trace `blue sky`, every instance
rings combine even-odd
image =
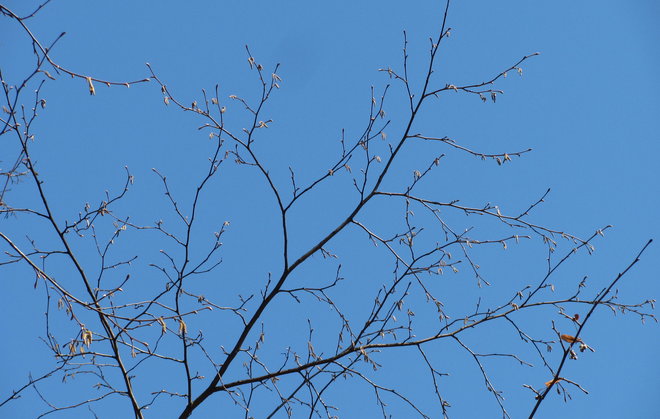
[[[586,275],[598,288],[626,266],[649,238],[658,238],[660,194],[657,157],[660,151],[658,88],[660,4],[652,1],[504,2],[453,1],[448,22],[453,31],[440,51],[435,79],[440,86],[484,81],[529,53],[541,53],[523,64],[523,75],[511,74],[496,86],[506,92],[493,103],[460,93],[446,94],[423,111],[415,132],[454,138],[473,149],[492,153],[532,148],[534,152],[501,166],[436,146],[416,145],[406,148],[384,188],[398,189],[435,156],[446,152],[438,171],[420,186],[420,193],[479,206],[492,201],[505,211],[519,212],[550,188],[552,192],[534,214],[534,221],[585,237],[609,223],[615,226],[594,243],[596,254],[576,256],[554,279],[559,290],[562,281],[574,283]],[[258,85],[246,62],[245,44],[268,71],[278,62],[283,83],[266,110],[273,123],[257,144],[276,183],[289,193],[289,165],[303,183],[326,171],[338,151],[341,130],[354,137],[367,122],[372,85],[379,96],[390,81],[378,68],[401,68],[402,30],[407,30],[411,72],[418,86],[428,52],[428,38],[439,30],[443,3],[434,1],[286,2],[245,1],[211,2],[105,3],[55,0],[28,23],[43,42],[67,32],[52,54],[58,63],[77,72],[115,81],[149,77],[146,61],[183,102],[201,101],[200,91],[220,84],[220,99],[237,128],[246,122],[241,107],[227,96],[255,97]],[[201,120],[164,104],[157,84],[147,83],[127,88],[98,86],[91,97],[83,80],[60,77],[43,88],[48,107],[40,113],[34,152],[58,216],[73,219],[86,202],[99,202],[105,191],[123,188],[124,166],[129,167],[137,182],[116,210],[145,225],[161,218],[176,225],[153,167],[166,176],[181,202],[190,203],[191,189],[202,175],[212,145],[206,132],[197,130]],[[635,315],[615,316],[600,308],[582,336],[597,352],[583,354],[562,373],[590,390],[586,396],[574,390],[568,406],[553,392],[537,417],[657,417],[660,379],[658,324],[641,325]],[[281,271],[281,244],[275,204],[257,173],[229,162],[211,186],[200,214],[199,249],[225,220],[230,221],[218,275],[190,285],[229,304],[236,293],[256,292],[270,273]],[[43,293],[32,290],[33,278],[27,270],[12,267],[0,273],[5,291],[0,298],[0,312],[5,343],[0,350],[6,372],[2,387],[3,395],[30,372],[37,375],[51,362],[37,338],[43,330]],[[449,310],[466,311],[480,291],[486,300],[511,294],[528,281],[535,282],[546,266],[544,248],[538,240],[507,249],[474,250],[492,287],[479,290],[468,268],[436,285]],[[299,255],[342,220],[356,199],[349,176],[337,176],[293,212],[291,253]],[[360,295],[370,300],[391,268],[381,249],[373,249],[362,233],[352,229],[328,245],[339,256],[349,285],[335,297],[360,314]],[[444,383],[453,418],[497,417],[497,404],[485,391],[476,366],[457,349],[433,344],[430,348],[440,369],[451,374]],[[332,327],[331,317],[312,305],[291,306],[292,302],[282,298],[271,308],[267,360],[276,363],[282,348],[301,344],[289,336],[305,337],[307,316],[316,318],[318,335]],[[425,371],[415,356],[402,350],[381,355],[384,368],[372,376],[399,388],[436,417]],[[543,383],[541,367],[527,369],[500,359],[488,364],[513,417],[525,417],[533,401],[521,385]],[[659,248],[655,243],[618,287],[621,301],[634,302],[659,297]],[[15,84],[31,64],[28,44],[16,24],[4,18],[0,27],[0,64],[4,76]],[[376,417],[379,413],[368,387],[349,381],[336,386],[330,396],[341,417]],[[152,274],[147,265],[166,244],[154,236],[133,234],[117,249],[118,257],[139,251],[143,258],[134,267],[138,293],[148,289]],[[384,108],[393,122],[386,131],[390,139],[401,133],[405,104],[400,86],[394,85]],[[385,205],[366,208],[363,220],[385,234],[398,227],[389,220],[401,208]],[[294,281],[332,280],[337,263],[315,256]],[[0,230],[20,240],[27,231],[50,243],[31,219],[1,220]],[[513,345],[496,325],[467,338],[477,346],[492,341],[492,347],[506,349]],[[6,417],[34,417],[35,392],[3,409]],[[522,320],[544,337],[551,338],[550,319],[557,312],[547,311]],[[226,332],[208,333],[214,345],[236,331],[232,323],[219,318],[201,324],[206,328],[225,327]],[[484,238],[502,231],[476,220],[449,214],[460,227],[479,225]],[[203,418],[234,407],[219,398],[200,411]],[[97,412],[102,418],[126,413],[123,403],[107,403]],[[92,270],[95,255],[90,241],[81,240],[77,249]],[[73,397],[57,380],[46,388],[54,400]],[[23,0],[2,3],[21,15],[34,7]],[[161,418],[176,407],[175,401],[166,401],[151,414]],[[15,187],[16,201],[30,203],[30,187]],[[411,417],[411,411],[392,402],[393,417]],[[57,272],[66,275],[65,267],[51,266]]]

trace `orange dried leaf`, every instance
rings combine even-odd
[[[582,340],[573,336],[565,334],[563,334],[559,337],[563,340],[569,343],[582,342]]]
[[[547,387],[549,387],[553,385],[558,382],[563,380],[563,378],[559,377],[555,378],[554,378],[551,380],[546,382],[545,385]]]

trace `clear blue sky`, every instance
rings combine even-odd
[[[454,1],[448,23],[453,32],[441,50],[436,80],[457,85],[483,81],[530,53],[541,52],[523,65],[523,77],[512,73],[497,86],[505,91],[494,105],[460,93],[447,94],[424,112],[416,132],[455,138],[471,148],[492,152],[533,148],[533,152],[501,167],[446,149],[410,148],[395,172],[407,176],[428,164],[431,155],[447,153],[446,164],[421,190],[447,201],[457,198],[476,207],[492,201],[507,211],[518,212],[551,188],[547,201],[534,215],[534,221],[586,237],[605,224],[615,226],[595,243],[595,255],[579,255],[552,280],[559,286],[586,276],[601,285],[626,266],[649,238],[660,239],[659,120],[660,4],[653,1]],[[148,77],[145,61],[184,102],[201,101],[200,89],[220,84],[220,97],[236,127],[244,122],[240,105],[227,99],[231,93],[253,98],[258,85],[247,65],[245,47],[268,69],[281,62],[282,83],[266,113],[274,122],[258,146],[276,182],[288,193],[289,165],[303,181],[324,172],[339,150],[340,129],[355,136],[367,121],[371,85],[380,93],[389,80],[378,68],[401,68],[402,30],[408,33],[411,74],[422,74],[430,37],[439,30],[443,1],[362,1],[96,2],[55,0],[28,22],[36,35],[46,43],[63,31],[67,33],[51,54],[59,64],[78,72],[113,81]],[[202,121],[165,105],[155,82],[127,88],[96,86],[96,96],[90,96],[84,81],[61,77],[45,86],[46,109],[40,113],[34,150],[56,211],[62,219],[73,219],[85,203],[103,200],[103,191],[121,189],[125,165],[137,179],[130,195],[117,209],[143,224],[173,219],[153,168],[166,175],[183,203],[190,200],[192,186],[203,173],[210,146],[207,132],[196,130]],[[581,383],[591,394],[572,391],[574,399],[566,406],[554,392],[545,403],[538,418],[630,417],[647,418],[660,416],[660,342],[658,325],[600,310],[582,336],[597,352],[583,354],[561,374]],[[226,220],[231,221],[219,275],[195,286],[228,304],[235,292],[254,293],[269,273],[279,274],[281,247],[276,209],[261,178],[251,171],[227,161],[227,169],[212,186],[201,214],[200,240]],[[43,293],[32,290],[33,278],[28,271],[13,267],[0,273],[0,294],[2,397],[31,372],[38,376],[52,361],[37,338],[43,331]],[[494,399],[486,393],[475,365],[458,351],[438,345],[431,349],[440,370],[452,374],[443,381],[454,418],[499,417]],[[295,213],[291,253],[300,254],[343,218],[355,198],[348,176],[324,186]],[[543,272],[545,255],[541,243],[530,243],[505,251],[484,251],[479,262],[493,286],[482,292],[492,296],[508,295]],[[381,280],[373,264],[383,259],[357,231],[339,237],[328,247],[340,256],[350,285],[338,298],[349,305],[365,294],[370,302]],[[390,385],[395,385],[436,416],[425,370],[403,351],[382,356],[384,368],[373,376]],[[543,385],[542,366],[528,370],[504,359],[488,363],[497,388],[504,390],[511,416],[524,418],[533,401],[521,384]],[[268,360],[274,363],[288,342],[287,327],[305,334],[305,318],[316,317],[318,335],[324,331],[325,314],[304,312],[309,306],[288,307],[284,298],[272,308]],[[618,288],[621,300],[631,302],[660,297],[660,248],[656,242]],[[15,22],[0,19],[0,66],[5,77],[16,83],[30,64],[29,45]],[[379,417],[370,389],[349,382],[337,385],[329,397],[341,417]],[[147,265],[166,244],[141,236],[123,244],[119,254],[144,253],[134,272],[145,287],[153,273]],[[467,269],[447,278],[448,310],[469,311],[475,301],[459,295],[476,292],[474,277]],[[30,392],[0,412],[0,417],[34,418],[38,397]],[[388,138],[401,134],[402,93],[396,85],[385,109],[393,121]],[[317,256],[296,281],[330,279],[336,270]],[[475,345],[491,341],[494,348],[506,348],[511,338],[495,327],[470,337]],[[19,238],[40,228],[29,220],[0,220],[0,230]],[[383,232],[388,230],[387,210],[369,210],[364,219]],[[553,338],[547,313],[526,319],[544,338]],[[210,342],[223,341],[222,326],[230,336],[233,326],[220,322],[207,325]],[[72,400],[72,386],[45,386],[53,400]],[[212,399],[198,417],[212,417],[233,404]],[[95,412],[104,418],[127,414],[123,404],[109,403]],[[31,11],[37,3],[11,0],[2,3],[20,14]],[[153,417],[168,417],[175,403],[166,401],[152,410]],[[92,242],[82,242],[78,250],[93,264]],[[393,417],[413,417],[413,412],[393,403]],[[29,202],[28,187],[15,189],[17,198]],[[395,177],[387,185],[393,189],[409,180]],[[82,410],[59,417],[84,417],[89,411]],[[458,225],[468,227],[473,220],[456,217]]]

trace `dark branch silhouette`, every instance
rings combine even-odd
[[[502,417],[509,417],[506,401],[488,364],[493,357],[538,370],[539,383],[519,383],[530,390],[530,419],[555,389],[566,398],[571,387],[588,392],[570,376],[569,360],[578,359],[577,352],[594,351],[584,341],[593,312],[601,307],[651,320],[654,301],[619,302],[614,288],[640,260],[651,241],[606,286],[594,293],[585,279],[551,284],[559,267],[583,252],[594,252],[593,242],[611,226],[602,227],[585,239],[532,218],[549,194],[549,189],[537,200],[509,213],[492,203],[476,204],[418,191],[447,158],[477,158],[503,165],[525,157],[531,150],[484,150],[437,132],[417,133],[421,111],[434,107],[435,100],[445,92],[460,92],[494,102],[503,91],[495,87],[510,72],[522,73],[522,66],[537,53],[525,55],[506,68],[484,75],[483,81],[462,85],[439,83],[433,76],[449,34],[450,0],[443,3],[436,34],[431,39],[425,69],[416,75],[409,69],[408,38],[404,31],[402,69],[379,69],[392,84],[372,90],[366,127],[353,136],[342,131],[340,152],[311,179],[299,179],[291,162],[271,159],[257,147],[268,135],[272,99],[284,84],[276,63],[269,72],[246,46],[247,64],[260,91],[255,100],[231,94],[225,102],[217,85],[198,102],[180,98],[148,63],[149,76],[132,81],[110,81],[72,70],[59,63],[51,48],[64,37],[63,33],[47,46],[30,30],[30,20],[49,4],[48,0],[23,17],[0,4],[3,23],[16,25],[32,45],[34,68],[13,86],[1,71],[3,101],[0,212],[8,223],[32,223],[39,236],[25,238],[0,229],[3,252],[0,268],[24,266],[46,308],[41,339],[53,356],[52,369],[29,377],[25,383],[5,383],[0,409],[33,390],[43,403],[40,415],[100,405],[106,399],[125,401],[137,419],[145,416],[148,409],[169,399],[182,419],[191,416],[209,399],[224,397],[247,418],[257,407],[267,418],[302,410],[309,416],[336,418],[339,400],[332,400],[330,388],[347,379],[364,384],[374,396],[376,407],[387,418],[391,403],[399,403],[420,417],[450,417],[451,403],[444,391],[449,365],[433,356],[429,345],[440,341],[464,353],[473,362]],[[120,186],[105,192],[101,200],[64,219],[54,204],[53,189],[38,167],[45,157],[35,139],[35,121],[47,105],[41,89],[62,75],[79,79],[93,96],[96,84],[127,87],[145,82],[158,87],[169,116],[173,110],[193,114],[214,145],[192,190],[178,191],[163,170],[153,169],[156,187],[162,190],[168,206],[153,205],[163,219],[148,224],[122,212],[135,180],[128,168]],[[257,292],[227,296],[221,302],[200,292],[200,278],[217,280],[225,256],[222,242],[231,224],[219,218],[211,241],[199,237],[201,213],[219,205],[210,185],[232,164],[255,172],[263,182],[278,214],[279,236],[265,238],[281,247],[278,270],[264,278],[239,278],[257,286]],[[509,297],[485,304],[491,282],[481,273],[477,248],[499,247],[503,250],[529,240],[540,240],[547,250],[547,272],[529,284],[513,284]],[[301,251],[290,227],[305,202],[340,177],[349,178],[356,201],[329,226],[320,215],[306,214],[313,222],[327,227],[324,234],[308,237],[309,247]],[[341,265],[357,255],[333,253],[349,232],[364,241],[350,244],[367,250],[375,245],[391,275],[357,279],[371,283],[373,295],[360,295],[355,307],[346,307],[341,296],[353,292]],[[424,366],[437,407],[429,413],[408,392],[380,381],[372,371],[384,368],[382,353],[405,350],[406,361]],[[266,344],[275,305],[310,306],[306,336],[292,336],[289,346]],[[444,309],[448,296],[440,295],[430,279],[457,272],[465,266],[477,282],[461,284],[477,298],[458,313]],[[471,332],[482,333],[493,324],[504,325],[522,349],[510,352],[489,349],[487,340],[474,345],[466,336]],[[432,156],[418,156],[419,170],[404,174],[396,165],[407,145],[427,141],[439,150]],[[407,114],[394,116],[403,128],[394,136],[384,130],[392,126],[384,111],[394,88],[405,93]],[[127,234],[151,236],[161,258],[151,260],[126,243]],[[59,400],[41,386],[59,377],[63,386],[85,388],[76,401]],[[521,321],[523,313],[553,309],[552,327],[533,327]],[[368,211],[389,206],[403,210],[387,230]],[[137,285],[134,264],[144,259],[156,279],[147,288]],[[239,103],[250,124],[240,128],[226,117],[228,102]],[[220,325],[196,330],[195,324],[224,325],[228,316],[241,326],[229,332]],[[409,179],[405,187],[393,188],[386,181],[393,177]],[[273,175],[275,168],[289,171],[290,185]],[[471,216],[469,228],[457,223],[455,215]],[[561,347],[560,357],[546,353],[554,347]],[[161,380],[154,369],[172,374]],[[74,376],[88,377],[91,381],[71,381]],[[308,276],[312,264],[316,277]]]

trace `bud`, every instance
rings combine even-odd
[[[88,83],[89,91],[90,95],[95,95],[95,90],[91,77],[86,77],[86,79]]]

